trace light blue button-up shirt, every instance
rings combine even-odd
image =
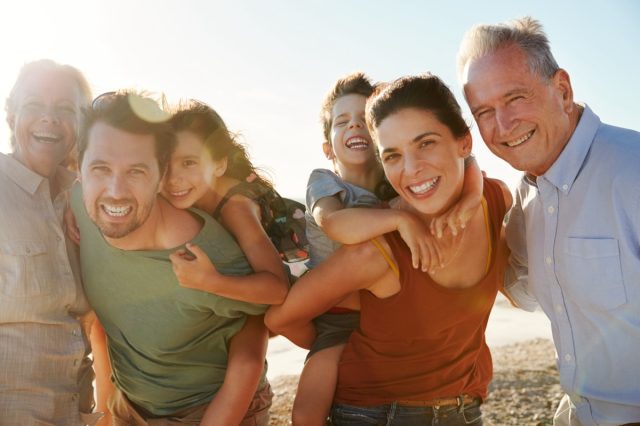
[[[640,133],[604,124],[586,105],[576,130],[561,154],[549,170],[535,182],[525,175],[516,190],[514,207],[511,211],[507,228],[507,240],[512,252],[505,287],[517,304],[530,309],[537,301],[551,321],[561,385],[571,397],[582,425],[620,424],[640,421]]]

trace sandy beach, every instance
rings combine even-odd
[[[552,343],[549,323],[545,315],[539,311],[531,313],[512,308],[503,296],[499,296],[492,312],[486,332],[487,341],[492,353],[494,366],[494,376],[491,384],[489,397],[483,406],[484,420],[485,425],[519,425],[524,426],[551,425],[554,411],[562,395],[555,363],[555,351]],[[297,347],[281,336],[270,340],[267,358],[269,362],[269,377],[275,394],[271,415],[270,425],[275,426],[291,425],[290,412],[299,374],[302,368],[306,351]]]

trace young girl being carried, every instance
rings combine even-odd
[[[180,107],[171,119],[176,135],[177,142],[163,186],[162,194],[174,207],[185,208],[196,207],[210,214],[224,226],[235,238],[255,273],[247,276],[225,276],[217,272],[207,256],[196,245],[187,245],[187,250],[180,250],[171,256],[174,272],[182,286],[252,303],[273,304],[282,303],[288,291],[288,277],[280,256],[263,227],[264,219],[261,209],[261,197],[273,190],[272,184],[259,174],[250,161],[245,148],[234,139],[222,119],[211,107],[195,100]],[[205,414],[202,424],[229,425],[233,424],[266,426],[268,422],[268,411],[272,394],[267,382],[260,388],[265,362],[268,333],[261,317],[248,317],[245,327],[230,341],[228,367],[223,385]]]
[[[187,250],[179,250],[170,256],[175,273],[181,286],[251,303],[278,304],[284,301],[289,285],[287,273],[278,253],[264,229],[260,201],[274,191],[272,185],[257,173],[243,146],[235,141],[221,118],[211,107],[196,101],[191,101],[185,105],[181,105],[171,119],[176,135],[176,143],[162,187],[162,194],[173,206],[185,209],[195,207],[212,214],[235,238],[254,271],[250,276],[226,276],[218,273],[204,252],[197,245],[187,244]],[[268,334],[262,317],[248,317],[245,326],[229,343],[228,362],[224,383],[207,409],[202,420],[202,425],[268,425],[272,393],[268,382],[263,382]],[[68,211],[65,217],[70,236],[74,241],[79,242],[80,234],[72,214]],[[98,394],[108,394],[112,384],[98,380]],[[92,333],[103,334],[102,326],[96,320]],[[101,364],[93,366],[101,371],[110,371],[110,366]],[[304,341],[311,338],[309,332]],[[107,377],[110,373],[97,375]]]
[[[334,170],[316,169],[311,173],[307,188],[307,235],[310,245],[309,269],[313,269],[343,244],[356,244],[397,229],[411,251],[413,267],[433,271],[445,265],[452,256],[455,246],[443,247],[430,233],[440,236],[446,228],[456,235],[480,204],[482,195],[482,175],[473,157],[464,162],[467,167],[461,198],[448,210],[430,223],[431,230],[411,211],[395,209],[376,208],[396,195],[386,180],[365,122],[365,102],[375,88],[363,73],[353,73],[337,81],[323,103],[321,117],[324,133],[323,150],[327,158],[332,161]],[[333,400],[338,372],[338,364],[343,348],[351,333],[359,324],[359,294],[353,293],[332,309],[314,320],[316,335],[300,378],[292,415],[294,425],[324,425]],[[429,192],[430,186],[409,189],[417,194]],[[287,329],[286,335],[303,333],[303,330]]]

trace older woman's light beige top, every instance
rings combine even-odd
[[[92,424],[96,417],[88,415],[93,407],[91,361],[88,357],[89,345],[79,317],[91,311],[82,291],[76,247],[64,237],[62,219],[66,197],[61,193],[52,201],[49,188],[49,181],[33,172],[9,155],[0,154],[0,424],[8,425],[45,424],[66,425]],[[66,188],[73,182],[74,174],[59,168],[59,182]]]

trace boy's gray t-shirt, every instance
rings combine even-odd
[[[306,233],[310,246],[310,255],[307,265],[310,269],[316,266],[342,245],[329,239],[314,219],[311,213],[319,200],[326,197],[338,196],[345,208],[362,207],[373,207],[379,205],[380,201],[375,194],[364,188],[345,182],[335,173],[326,169],[314,169],[311,174],[307,185],[306,202],[307,207],[306,214]]]

